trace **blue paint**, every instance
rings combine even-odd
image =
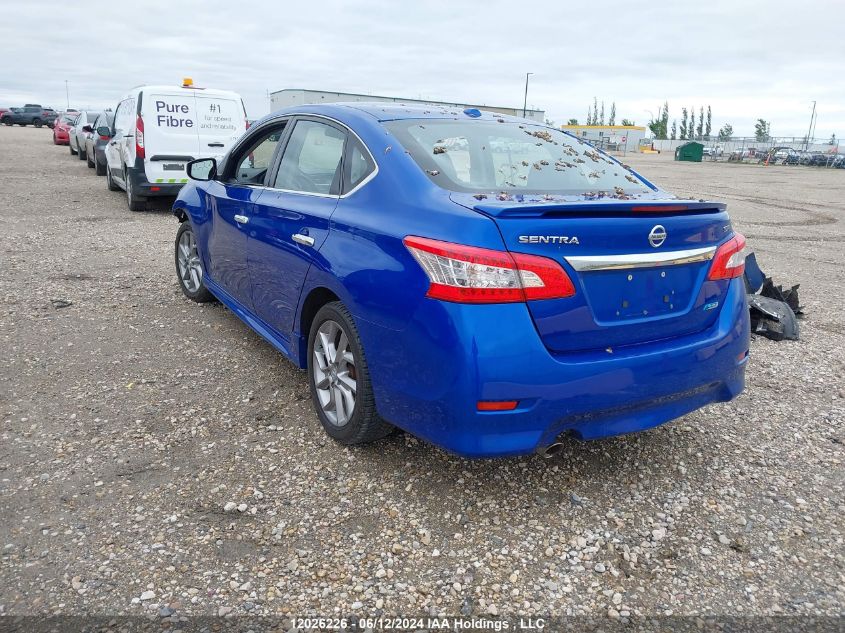
[[[691,211],[655,217],[631,212],[632,202],[576,196],[497,201],[495,192],[484,192],[484,198],[444,190],[415,163],[382,122],[400,119],[464,119],[457,111],[403,107],[395,104],[308,105],[275,113],[254,124],[245,137],[259,133],[263,125],[300,113],[328,117],[354,132],[369,149],[379,171],[368,183],[345,198],[308,196],[260,187],[193,181],[184,186],[173,208],[184,210],[195,229],[209,291],[299,367],[306,367],[307,328],[302,324],[302,307],[312,293],[330,291],[348,307],[356,322],[370,370],[377,411],[386,420],[450,451],[470,458],[523,454],[550,443],[563,431],[588,439],[639,431],[667,422],[709,403],[730,400],[742,391],[750,335],[743,280],[707,281],[708,262],[650,270],[618,271],[576,272],[564,259],[569,256],[652,252],[647,232],[659,222],[669,234],[661,250],[671,251],[720,244],[732,237],[724,205],[683,201]],[[470,305],[427,299],[428,277],[401,241],[409,234],[501,251],[506,249],[556,259],[574,282],[577,294],[568,298],[504,304]],[[577,243],[519,243],[519,235],[577,235]],[[478,400],[519,400],[514,411],[477,412]],[[648,181],[648,190],[635,203],[678,202]],[[485,112],[464,113],[475,121],[524,121]],[[294,232],[315,238],[312,249],[290,241]],[[248,224],[236,224],[234,215],[248,216]]]

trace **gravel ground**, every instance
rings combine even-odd
[[[326,438],[312,409],[305,377],[220,304],[194,305],[181,296],[173,271],[172,241],[178,224],[164,205],[148,213],[130,213],[122,193],[107,192],[104,180],[51,141],[49,129],[0,128],[0,381],[0,548],[0,614],[301,614],[598,615],[845,615],[843,455],[845,406],[845,313],[842,308],[845,170],[676,163],[663,156],[629,156],[632,166],[676,193],[725,200],[765,270],[783,284],[799,283],[806,312],[800,342],[753,341],[747,391],[733,403],[714,405],[646,433],[593,443],[569,442],[556,457],[466,462],[401,433],[370,447],[344,449]]]

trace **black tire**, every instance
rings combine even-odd
[[[13,125],[13,119],[10,117],[5,117],[0,120],[4,125],[11,126]]]
[[[70,154],[74,156],[77,155],[77,150],[75,150],[73,146],[73,142],[71,138],[69,138],[68,147],[69,145]]]
[[[78,151],[78,159],[81,161],[86,159],[86,152],[84,148],[77,145]]]
[[[387,436],[394,430],[393,426],[379,417],[376,411],[373,392],[366,360],[358,332],[351,314],[341,302],[333,302],[325,305],[318,311],[311,325],[308,342],[308,360],[307,365],[310,391],[317,415],[327,434],[341,444],[349,446],[371,442]],[[345,335],[354,360],[354,364],[347,364],[347,374],[354,372],[355,391],[352,415],[340,426],[329,418],[319,398],[317,386],[315,382],[315,342],[321,327],[330,321],[339,326],[341,333]],[[333,372],[334,380],[338,383],[337,372]],[[342,340],[339,333],[337,341]]]
[[[129,174],[128,170],[124,170],[124,176],[125,188],[128,206],[131,211],[137,212],[146,210],[147,206],[146,198],[136,195],[134,185],[132,179]]]
[[[87,167],[93,169],[95,166],[94,162],[91,157],[90,152],[88,152],[86,147],[86,159]]]
[[[32,122],[33,125],[37,128],[41,128],[43,124],[41,120],[39,119],[34,119]]]
[[[120,187],[113,179],[111,171],[106,163],[105,170],[106,174],[106,179],[107,187],[109,191],[120,191]]]
[[[192,227],[189,220],[181,223],[177,232],[174,247],[174,259],[178,283],[184,295],[191,300],[198,303],[204,303],[214,301],[215,297],[209,292],[204,283],[204,279],[202,275],[199,276],[199,286],[195,291],[188,288],[182,274],[182,270],[180,266],[180,242],[185,233],[193,233]]]
[[[107,171],[106,165],[102,162],[96,159],[96,154],[95,156],[95,171],[97,176],[102,176],[106,175]]]

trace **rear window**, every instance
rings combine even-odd
[[[193,94],[179,94],[173,95],[149,94],[145,93],[142,101],[145,128],[147,132],[158,131],[172,135],[196,136],[196,104]],[[133,123],[135,119],[133,104],[130,112],[126,113],[128,118],[127,127]],[[121,120],[125,114],[121,112]]]
[[[399,120],[385,123],[386,127],[397,137],[416,162],[437,185],[458,192],[498,191],[570,195],[597,192],[636,194],[651,190],[631,172],[607,155],[560,131],[548,127],[508,121],[418,120]]]
[[[201,95],[196,95],[196,100],[198,131],[201,136],[205,135],[212,136],[221,135],[225,136],[245,131],[245,115],[242,103],[232,99]]]

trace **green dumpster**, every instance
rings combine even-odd
[[[675,151],[675,160],[678,161],[701,162],[703,155],[703,144],[692,141],[678,146]]]

